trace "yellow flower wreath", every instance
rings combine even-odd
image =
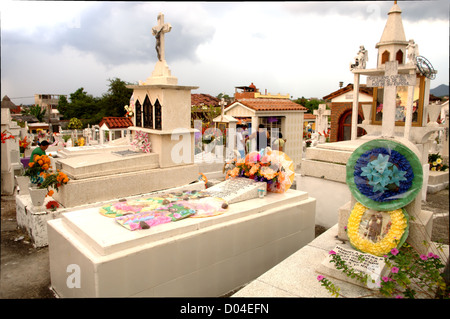
[[[359,231],[361,219],[364,213],[368,208],[357,202],[354,207],[350,215],[347,226],[347,232],[351,245],[360,251],[378,256],[382,256],[388,254],[392,248],[396,248],[398,245],[408,227],[408,220],[406,214],[402,208],[392,211],[388,211],[392,224],[389,231],[383,239],[376,243],[370,240],[361,237]]]

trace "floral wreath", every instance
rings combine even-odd
[[[417,156],[408,148],[400,143],[389,140],[377,139],[368,142],[362,145],[354,151],[347,162],[346,173],[346,181],[352,194],[358,202],[374,210],[383,211],[391,211],[405,206],[411,202],[422,188],[422,181],[423,175],[422,166]]]
[[[359,231],[361,220],[364,214],[368,208],[357,202],[354,206],[349,218],[347,226],[347,235],[349,238],[351,246],[359,251],[379,256],[387,255],[393,248],[401,247],[406,240],[409,233],[409,216],[404,208],[400,208],[392,211],[388,211],[392,223],[387,234],[379,241],[375,242],[361,237]]]

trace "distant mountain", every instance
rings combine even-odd
[[[430,90],[430,93],[437,97],[448,96],[449,94],[449,86],[444,84],[442,84],[437,87],[433,89]]]

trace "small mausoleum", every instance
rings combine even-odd
[[[238,121],[244,122],[248,124],[249,133],[258,128],[259,124],[263,124],[268,131],[273,136],[272,132],[279,131],[287,141],[284,151],[294,162],[296,165],[300,164],[302,157],[302,150],[304,114],[307,110],[305,107],[290,100],[290,94],[283,95],[279,94],[275,95],[271,94],[261,94],[252,82],[250,86],[240,86],[235,88],[235,101],[225,107],[224,114],[231,116]]]
[[[126,117],[103,117],[99,125],[100,131],[100,144],[102,144],[106,141],[112,141],[116,139],[126,137],[128,127],[133,126],[133,123],[130,118]]]
[[[342,141],[351,139],[352,108],[354,91],[354,85],[351,83],[346,86],[323,97],[323,99],[329,102],[329,106],[331,110],[330,122],[331,126],[330,138],[330,142]],[[362,83],[359,88],[358,124],[361,124],[364,118],[362,107],[362,105],[372,105],[373,101],[373,88],[367,87]],[[359,137],[367,133],[362,128],[358,128],[357,136]]]

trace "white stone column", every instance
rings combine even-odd
[[[355,72],[354,77],[353,96],[352,117],[351,136],[351,140],[356,140],[357,136],[357,129],[358,115],[359,95],[360,74],[356,73]]]
[[[395,103],[396,99],[396,86],[385,86],[384,89],[383,104],[382,127],[382,136],[387,137],[394,137],[395,129],[395,119],[396,107]],[[397,61],[392,62],[385,62],[385,76],[389,77],[389,76],[393,75],[393,76],[397,75]]]
[[[414,92],[415,86],[409,86],[408,89],[408,94],[406,108],[405,128],[404,131],[404,138],[410,140],[410,132],[412,124],[412,112],[413,108]],[[416,71],[412,70],[411,69],[410,74],[414,75]]]

